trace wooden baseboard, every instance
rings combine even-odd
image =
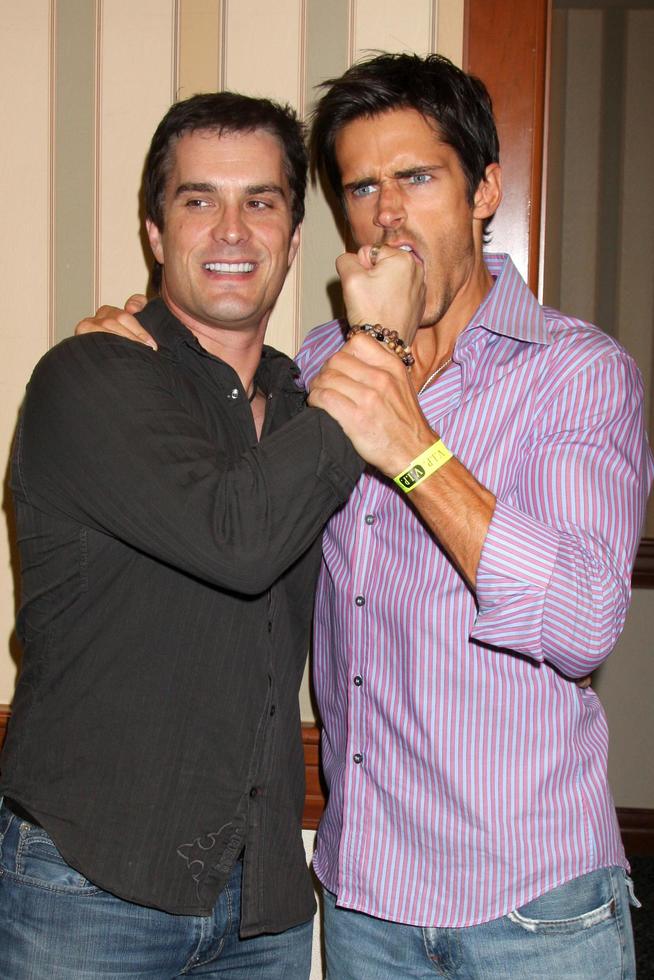
[[[305,762],[306,790],[303,823],[304,829],[316,829],[325,806],[326,796],[320,771],[319,752],[320,733],[316,725],[302,724],[302,735]],[[627,854],[631,856],[640,855],[654,855],[654,809],[620,807],[617,811],[620,828]],[[3,743],[10,714],[9,705],[0,705],[0,749]]]
[[[0,705],[0,748],[2,747],[6,734],[7,726],[10,714],[10,707],[7,705]]]
[[[627,855],[631,857],[640,856],[654,856],[654,809],[617,807],[617,814],[622,838]]]

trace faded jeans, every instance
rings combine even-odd
[[[175,915],[127,902],[99,889],[65,863],[46,831],[11,814],[4,805],[0,809],[0,977],[4,980],[134,980],[144,978],[163,980],[176,977],[230,978],[236,980],[309,980],[313,920],[282,932],[243,940],[238,937],[242,862],[237,862],[233,874],[220,895],[211,917]]]
[[[438,977],[462,980],[634,980],[636,975],[633,939],[629,907],[632,884],[621,867],[596,870],[559,886],[504,917],[466,928],[422,928],[384,921],[365,914],[337,907],[334,895],[324,890],[324,929],[328,980],[433,980]]]

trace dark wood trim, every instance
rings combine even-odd
[[[302,723],[302,734],[305,763],[305,777],[306,783],[305,802],[303,816],[303,828],[308,829],[317,829],[322,814],[326,803],[326,794],[321,774],[319,757],[320,747],[320,731],[314,724]]]
[[[0,705],[0,750],[4,742],[5,737],[10,714],[10,707],[7,705]]]
[[[654,809],[636,808],[626,808],[618,807],[617,812],[619,825],[626,853],[629,857],[636,856],[654,856]]]
[[[538,293],[541,204],[543,175],[547,60],[549,28],[549,0],[465,0],[464,68],[484,80],[492,98],[500,141],[500,157],[504,178],[504,198],[491,226],[493,249],[509,252],[533,291]]]
[[[632,577],[632,583],[633,587],[642,588],[654,588],[654,538],[643,538],[640,543]]]

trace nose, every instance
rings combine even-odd
[[[402,193],[401,189],[396,181],[392,179],[381,181],[378,192],[376,213],[373,220],[375,225],[383,229],[394,230],[401,226],[405,219],[406,215]]]
[[[249,231],[245,216],[239,204],[226,203],[220,210],[212,227],[212,233],[215,240],[225,242],[231,245],[236,245],[246,241],[249,236]]]

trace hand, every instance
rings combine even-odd
[[[134,315],[142,310],[147,303],[147,298],[141,294],[134,294],[126,301],[124,310],[112,306],[104,305],[97,310],[94,316],[85,318],[79,322],[75,328],[75,335],[96,332],[106,332],[113,333],[129,340],[139,342],[157,351],[157,344],[136,319]]]
[[[423,268],[408,252],[388,245],[376,246],[363,246],[356,254],[345,253],[336,259],[336,267],[341,280],[347,316],[350,324],[374,323],[396,330],[405,343],[411,344],[423,316],[425,300],[425,286]],[[373,262],[370,256],[373,248]]]
[[[381,343],[363,334],[357,334],[325,364],[312,383],[308,401],[309,405],[325,410],[339,423],[361,456],[389,477],[396,477],[409,462],[434,443],[437,437],[430,428],[420,409],[408,372],[399,357],[385,348]]]

